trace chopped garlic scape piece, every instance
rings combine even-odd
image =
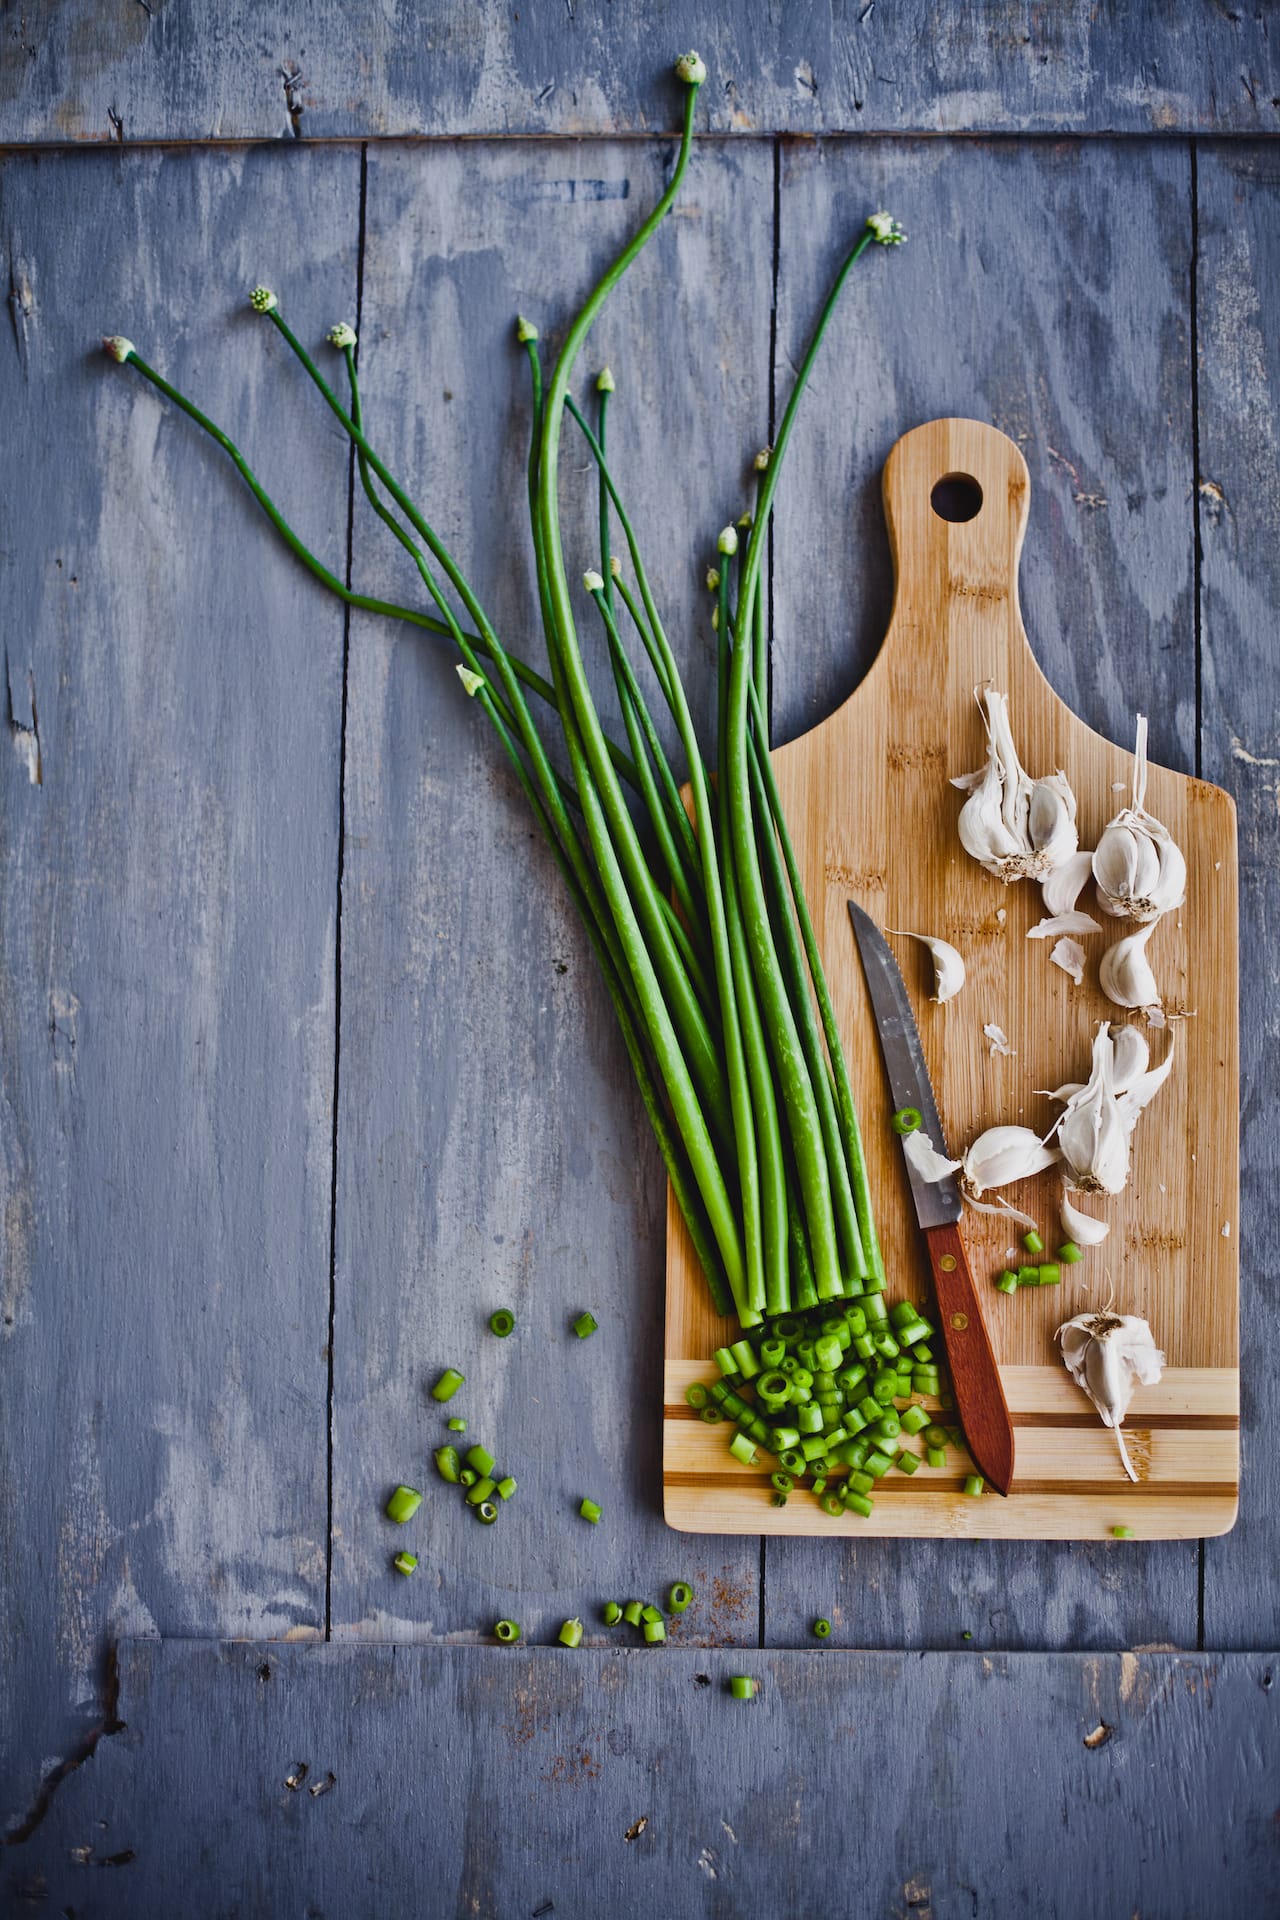
[[[987,763],[974,774],[953,779],[953,784],[970,792],[957,821],[962,846],[988,871],[1006,883],[1023,878],[1042,879],[1074,856],[1078,848],[1075,798],[1063,773],[1057,772],[1032,781],[1019,761],[1008,715],[1008,698],[989,685],[979,690],[989,742]]]
[[[965,984],[966,970],[963,958],[955,947],[941,939],[905,930],[885,929],[889,934],[918,940],[928,948],[933,962],[935,981],[935,991],[931,998],[937,1004],[944,1004],[954,998]]]
[[[1137,1385],[1154,1385],[1160,1380],[1166,1356],[1156,1348],[1149,1324],[1139,1316],[1102,1313],[1080,1315],[1060,1325],[1055,1336],[1061,1347],[1063,1360],[1073,1380],[1091,1400],[1105,1425],[1114,1429],[1122,1463],[1131,1481],[1138,1479],[1120,1430]]]
[[[1086,957],[1084,949],[1076,939],[1064,937],[1058,940],[1050,954],[1050,960],[1070,976],[1077,985],[1082,984]]]
[[[1070,1184],[1064,1178],[1060,1206],[1060,1221],[1066,1238],[1081,1247],[1099,1245],[1110,1233],[1110,1223],[1087,1214],[1073,1204],[1070,1198]]]

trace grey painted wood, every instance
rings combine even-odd
[[[120,1731],[62,1786],[38,1832],[0,1861],[9,1897],[53,1913],[270,1920],[282,1912],[382,1920],[387,1916],[593,1916],[929,1914],[947,1920],[1036,1912],[1053,1920],[1106,1920],[1136,1912],[1180,1920],[1274,1906],[1275,1656],[760,1654],[294,1646],[127,1642],[121,1651]],[[746,1667],[762,1684],[750,1705],[726,1694],[726,1675]]]
[[[872,660],[888,621],[892,584],[880,496],[880,470],[894,439],[913,424],[948,413],[988,419],[1018,441],[1030,465],[1033,501],[1020,583],[1031,643],[1052,684],[1081,716],[1116,740],[1129,738],[1138,704],[1150,711],[1154,757],[1192,771],[1197,747],[1193,569],[1189,155],[1183,146],[1145,144],[875,142],[786,146],[782,175],[778,305],[779,405],[829,280],[869,209],[887,206],[911,236],[895,253],[872,250],[854,273],[815,378],[819,387],[798,425],[777,516],[774,658],[776,737],[786,739],[814,725],[848,695]],[[828,1543],[770,1542],[766,1582],[769,1640],[798,1645],[813,1613],[839,1605],[849,1637],[861,1645],[952,1646],[964,1630],[991,1647],[1197,1644],[1197,1548],[1155,1544],[1121,1560],[1103,1546],[865,1542],[843,1555]]]
[[[8,9],[0,32],[0,140],[37,142],[237,139],[536,133],[607,134],[671,128],[677,112],[665,74],[676,54],[696,42],[709,64],[706,114],[722,132],[1210,132],[1266,134],[1280,127],[1280,73],[1268,6],[1072,0],[1044,8],[1024,0],[997,10],[966,0],[855,0],[763,7],[750,0],[724,0],[712,13],[682,4],[620,8],[603,0],[529,0],[518,8],[488,0],[438,0],[431,6],[389,8],[372,0],[224,0],[216,7],[191,7],[174,0],[30,0]]]
[[[1275,148],[1253,147],[1235,153],[1211,146],[1200,151],[1198,170],[1199,465],[1197,503],[1202,550],[1201,590],[1203,775],[1232,790],[1237,802],[1241,880],[1242,1206],[1241,1210],[1243,1459],[1241,1519],[1232,1537],[1206,1543],[1204,1603],[1206,1645],[1249,1648],[1263,1644],[1280,1616],[1274,1572],[1280,1550],[1280,1501],[1269,1459],[1278,1411],[1270,1347],[1280,1289],[1269,1250],[1278,1230],[1277,1173],[1280,1163],[1272,1117],[1280,1020],[1280,975],[1274,955],[1280,868],[1280,698],[1277,691],[1274,610],[1280,585],[1280,485],[1276,453],[1280,438],[1280,169]]]
[[[0,1176],[4,1233],[0,1253],[0,1722],[7,1731],[0,1823],[24,1813],[41,1777],[99,1717],[104,1641],[123,1633],[311,1634],[323,1631],[326,1541],[326,1378],[341,618],[262,534],[240,483],[191,426],[99,348],[102,331],[123,329],[251,446],[314,540],[340,557],[345,547],[345,486],[326,477],[333,436],[306,419],[288,441],[270,425],[281,356],[243,314],[245,290],[302,224],[319,271],[349,290],[356,270],[358,156],[333,151],[286,170],[270,152],[8,157],[0,174],[0,224],[13,293],[0,344],[0,402],[7,440],[0,566],[7,717],[0,743]]]
[[[506,1612],[538,1626],[689,1577],[700,1592],[683,1634],[755,1642],[759,1625],[756,1542],[680,1539],[661,1521],[659,1465],[665,1214],[663,1174],[584,934],[479,710],[461,692],[448,651],[411,631],[362,617],[353,622],[347,738],[335,1349],[334,1633],[472,1638]],[[512,325],[518,311],[540,324],[546,354],[596,277],[660,192],[672,156],[666,144],[477,145],[369,150],[361,376],[371,431],[450,543],[512,646],[541,661],[525,496],[529,374]],[[708,716],[715,667],[703,573],[720,527],[743,507],[743,468],[767,431],[773,203],[771,155],[764,146],[714,144],[697,153],[682,204],[614,299],[589,342],[575,390],[582,396],[606,361],[617,378],[608,443],[699,718]],[[521,1484],[495,1527],[482,1528],[428,1465],[445,1420],[424,1390],[449,1361],[469,1376],[451,1406]],[[566,439],[563,494],[570,577],[596,562],[595,487],[574,439]],[[380,1513],[389,1475],[427,1486],[428,1500],[409,1531],[424,1565],[411,1584],[389,1570],[393,1531]],[[416,577],[361,499],[355,534],[361,580],[422,599]],[[518,1332],[498,1342],[484,1324],[499,1303],[516,1311]],[[329,315],[314,275],[304,282],[315,333]],[[601,1330],[579,1343],[568,1324],[586,1306]],[[603,650],[594,619],[583,621],[584,645],[598,664]],[[576,1516],[583,1494],[605,1508],[596,1528]]]

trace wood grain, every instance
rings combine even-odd
[[[1036,1912],[1050,1920],[1105,1920],[1138,1912],[1189,1920],[1224,1911],[1268,1912],[1274,1889],[1274,1654],[914,1655],[841,1651],[736,1654],[692,1651],[300,1646],[128,1641],[120,1650],[120,1731],[62,1788],[42,1829],[0,1867],[14,1911],[91,1912],[102,1920],[199,1920],[212,1911],[262,1920],[286,1911],[375,1920],[406,1910],[437,1916],[527,1916],[793,1914],[801,1859],[804,1911],[934,1915],[943,1920]],[[837,1818],[828,1775],[856,1775],[860,1818]],[[746,1669],[761,1682],[750,1707],[728,1697],[727,1676]],[[833,1609],[834,1640],[856,1633],[856,1621]],[[1063,1823],[1090,1836],[1064,1859]],[[157,1810],[177,1804],[184,1816],[158,1832]]]
[[[558,1623],[597,1596],[650,1594],[688,1576],[705,1596],[688,1627],[711,1639],[757,1638],[759,1552],[736,1542],[690,1549],[662,1527],[658,1428],[664,1227],[663,1173],[588,946],[522,799],[443,648],[407,630],[360,618],[351,627],[342,929],[342,1062],[336,1227],[333,1620],[337,1635],[479,1638],[501,1614]],[[539,322],[549,365],[559,330],[663,185],[672,156],[666,144],[371,149],[368,167],[361,379],[372,433],[440,527],[510,645],[541,661],[524,501],[529,372],[513,335],[517,311]],[[713,697],[714,665],[692,515],[702,514],[708,549],[737,498],[753,403],[768,391],[772,176],[763,148],[718,144],[696,152],[683,201],[594,329],[574,391],[582,397],[605,361],[616,375],[608,442],[703,726]],[[389,1475],[421,1475],[443,1424],[423,1390],[446,1361],[469,1376],[455,1409],[520,1480],[520,1495],[489,1530],[434,1481],[417,1540],[424,1571],[411,1583],[389,1572],[390,1528],[380,1514]],[[565,548],[572,580],[595,558],[595,488],[569,426],[564,447]],[[361,500],[355,532],[360,577],[420,602],[421,593]],[[484,1319],[500,1303],[516,1311],[517,1333],[497,1342]],[[601,1331],[579,1343],[568,1324],[589,1306]],[[597,1528],[577,1517],[584,1494],[605,1508]],[[598,674],[603,648],[584,621],[584,643]],[[685,478],[669,485],[673,447]]]
[[[909,229],[909,244],[854,274],[825,347],[817,395],[799,419],[778,504],[774,575],[773,693],[775,741],[789,738],[830,715],[870,669],[890,619],[893,584],[879,483],[884,461],[903,427],[951,413],[987,419],[1018,442],[1031,472],[1033,513],[1020,565],[1020,604],[1037,659],[1057,692],[1092,726],[1122,746],[1131,742],[1135,689],[1150,701],[1153,757],[1186,773],[1197,770],[1191,161],[1187,147],[1175,142],[890,141],[782,143],[780,183],[777,388],[784,397],[816,311],[851,235],[870,207],[890,207]],[[837,1580],[860,1619],[864,1645],[954,1645],[959,1624],[991,1647],[1197,1645],[1199,1570],[1195,1545],[1146,1543],[1118,1567],[1102,1546],[971,1542],[960,1555],[946,1544],[863,1541],[834,1553],[825,1543],[786,1539],[766,1550],[769,1631],[783,1644],[801,1644],[814,1586]]]
[[[511,7],[493,0],[433,0],[431,7],[388,7],[377,0],[229,0],[204,8],[155,0],[24,0],[0,25],[0,140],[33,142],[354,138],[400,136],[647,133],[675,125],[670,63],[690,43],[700,47],[710,70],[702,110],[714,131],[737,133],[1140,133],[1215,132],[1266,135],[1280,126],[1280,68],[1265,6],[1123,4],[1123,0],[1060,0],[1050,8],[1016,0],[999,8],[924,0],[797,0],[768,9],[750,0],[723,0],[712,14],[687,3],[624,8],[593,0]]]
[[[985,741],[972,690],[988,681],[1007,694],[1018,749],[1029,771],[1069,770],[1083,845],[1093,845],[1128,784],[1130,757],[1087,729],[1054,694],[1029,649],[1017,601],[1017,568],[1030,506],[1026,462],[1009,438],[983,423],[950,419],[913,429],[891,451],[882,482],[897,585],[890,631],[868,677],[827,722],[774,753],[776,775],[820,943],[863,1129],[891,1291],[927,1302],[928,1261],[912,1208],[870,1006],[845,910],[852,896],[883,926],[942,932],[965,951],[971,975],[960,998],[940,1008],[920,993],[917,1017],[939,1109],[953,1147],[1004,1120],[1046,1131],[1057,1109],[1035,1091],[1085,1076],[1095,1023],[1118,1014],[1097,988],[1096,951],[1079,990],[1026,934],[1044,911],[1038,887],[1004,887],[963,854],[954,831],[961,800],[947,782],[983,763]],[[1106,1244],[1106,1279],[1125,1308],[1149,1319],[1173,1369],[1208,1366],[1229,1376],[1237,1358],[1238,1127],[1235,809],[1222,790],[1153,766],[1146,799],[1187,855],[1188,905],[1165,919],[1150,945],[1169,1007],[1193,1016],[1173,1022],[1155,1056],[1176,1045],[1177,1067],[1135,1135],[1130,1185],[1105,1208],[1115,1238]],[[1080,1444],[1074,1434],[1056,1446],[1020,1444],[1010,1501],[975,1503],[974,1532],[1014,1533],[1025,1496],[1027,1536],[1097,1537],[1115,1496],[1079,1477]],[[1048,1365],[1058,1322],[1099,1302],[1104,1261],[1094,1255],[1060,1287],[1005,1297],[988,1286],[985,1316],[1001,1364]],[[1182,1468],[1174,1434],[1160,1440],[1183,1503],[1162,1515],[1171,1537],[1223,1532],[1235,1517],[1236,1445],[1231,1433],[1203,1443],[1206,1472]],[[1009,1262],[1010,1229],[1002,1220],[967,1210],[963,1229],[974,1273],[991,1277]],[[981,510],[962,523],[944,520],[931,504],[935,485],[955,474],[981,489]],[[827,1516],[809,1500],[759,1514],[759,1531],[823,1531]],[[916,1480],[892,1504],[894,1530],[933,1531],[930,1496]],[[1053,1234],[1059,1181],[1052,1171],[1020,1186],[1016,1199]],[[668,1292],[706,1291],[683,1232],[670,1239]],[[700,1425],[691,1431],[700,1470],[720,1484],[724,1436]],[[696,1525],[692,1491],[673,1503],[671,1426],[667,1423],[667,1511],[674,1524]],[[667,1358],[710,1359],[721,1324],[708,1312],[701,1343]],[[996,1058],[983,1028],[994,1021],[1008,1033],[1014,1056]],[[884,1507],[849,1526],[876,1533]],[[1139,1463],[1139,1495],[1162,1477]],[[707,1519],[718,1531],[725,1519],[709,1496]],[[1234,1382],[1221,1409],[1234,1412]]]
[[[1280,1036],[1280,969],[1275,958],[1280,926],[1276,905],[1280,858],[1280,712],[1272,614],[1280,596],[1280,306],[1280,170],[1276,148],[1201,151],[1198,170],[1199,453],[1196,499],[1201,545],[1203,772],[1234,793],[1240,820],[1242,995],[1242,1203],[1241,1207],[1243,1474],[1241,1523],[1231,1537],[1206,1548],[1204,1587],[1206,1645],[1257,1646],[1280,1620],[1280,1595],[1271,1574],[1280,1551],[1280,1494],[1268,1458],[1280,1404],[1269,1350],[1280,1301],[1280,1280],[1268,1252],[1280,1230],[1280,1154],[1274,1122],[1277,1046]]]
[[[0,1296],[0,1606],[7,1650],[0,1662],[4,1823],[24,1815],[42,1773],[100,1718],[104,1646],[120,1633],[322,1634],[325,1620],[327,1338],[335,900],[342,614],[270,539],[235,473],[186,420],[100,351],[99,335],[121,328],[236,434],[308,536],[341,567],[346,535],[342,457],[322,420],[304,414],[286,437],[271,428],[285,355],[244,309],[245,293],[300,222],[313,234],[313,268],[344,302],[355,292],[359,157],[325,152],[292,178],[267,153],[8,156],[0,176],[3,242],[17,292],[0,346],[0,391],[10,456],[0,548],[8,725],[0,732],[0,1066]]]

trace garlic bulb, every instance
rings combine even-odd
[[[1151,924],[1162,914],[1181,905],[1185,897],[1186,867],[1184,856],[1163,824],[1145,810],[1147,718],[1138,716],[1132,805],[1120,811],[1104,830],[1091,861],[1099,903],[1105,912],[1116,917]]]
[[[1137,1384],[1152,1385],[1161,1379],[1165,1356],[1156,1347],[1148,1322],[1137,1316],[1104,1313],[1078,1315],[1058,1328],[1055,1336],[1061,1346],[1064,1363],[1073,1379],[1094,1404],[1104,1424],[1115,1431],[1121,1459],[1130,1480],[1138,1479],[1120,1429]]]
[[[1060,1219],[1063,1230],[1068,1240],[1081,1247],[1099,1245],[1110,1233],[1110,1223],[1086,1214],[1070,1201],[1070,1180],[1063,1179],[1060,1206]]]
[[[954,998],[965,984],[966,970],[963,958],[956,948],[942,939],[903,930],[885,929],[888,933],[917,940],[928,948],[933,962],[935,981],[935,991],[931,998],[935,1004],[944,1004]]]
[[[1109,947],[1103,955],[1099,968],[1099,982],[1104,993],[1116,1005],[1129,1010],[1161,1005],[1160,990],[1145,952],[1146,945],[1156,924],[1154,920]]]
[[[1115,1093],[1113,1077],[1114,1046],[1107,1021],[1101,1022],[1094,1040],[1092,1070],[1088,1082],[1069,1098],[1054,1131],[1073,1185],[1081,1191],[1121,1192],[1129,1172],[1129,1148],[1131,1128],[1127,1125]]]
[[[958,830],[962,845],[985,869],[1006,883],[1023,878],[1043,878],[1077,853],[1076,800],[1061,771],[1032,781],[1019,762],[1008,716],[1008,699],[989,685],[980,690],[989,743],[987,764],[976,773],[954,779],[952,783],[970,793],[959,815]]]

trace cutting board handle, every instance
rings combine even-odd
[[[893,614],[882,655],[910,645],[918,668],[943,639],[954,620],[984,628],[982,651],[993,675],[1007,683],[1009,649],[1029,649],[1019,610],[1017,587],[1018,564],[1029,513],[1030,481],[1025,459],[1013,441],[990,425],[961,417],[928,422],[902,436],[892,448],[883,472],[883,497],[896,578]]]

